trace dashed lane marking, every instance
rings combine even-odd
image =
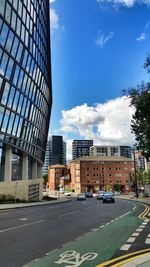
[[[31,223],[21,225],[13,227],[0,230],[0,234],[1,233],[13,230],[25,227],[30,226],[32,225],[41,223],[45,221],[46,220],[41,220]]]
[[[147,238],[145,242],[146,244],[150,244],[150,238]]]
[[[135,231],[140,232],[142,232],[143,229],[139,229],[139,228]]]
[[[0,216],[11,214],[9,213],[1,213]]]
[[[139,236],[140,233],[133,233],[132,236],[135,237]]]
[[[127,251],[131,246],[131,244],[127,244],[123,245],[120,249],[121,250]]]
[[[136,238],[135,237],[131,237],[126,241],[129,243],[133,243],[134,242]]]
[[[60,217],[67,216],[73,214],[78,213],[78,211],[74,211],[70,212],[58,215]]]

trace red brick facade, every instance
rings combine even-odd
[[[84,192],[88,190],[88,189],[96,192],[101,189],[108,190],[116,190],[119,186],[123,192],[127,192],[131,191],[132,179],[134,179],[134,163],[132,159],[121,157],[83,157],[76,160],[70,162],[70,166],[71,180],[71,188],[75,190],[75,192]]]
[[[48,174],[48,188],[51,190],[58,190],[60,184],[61,185],[64,187],[64,178],[61,178],[67,176],[68,172],[67,167],[66,165],[51,165],[50,167],[49,165]]]

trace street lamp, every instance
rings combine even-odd
[[[137,199],[138,197],[138,186],[136,174],[136,166],[135,153],[135,149],[133,148],[131,148],[133,153],[134,165],[134,177],[135,181],[134,179],[135,185],[135,192]]]

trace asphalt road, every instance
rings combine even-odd
[[[121,200],[117,199],[115,204],[104,204],[94,198],[81,201],[73,200],[69,202],[51,205],[9,210],[0,211],[0,266],[7,267],[20,267],[38,258],[44,257],[45,254],[60,248],[64,245],[71,241],[73,241],[82,236],[84,236],[88,233],[94,231],[99,227],[109,224],[110,221],[113,221],[121,215],[125,215],[131,212],[134,214],[134,219],[130,222],[132,227],[125,227],[125,230],[120,227],[120,238],[119,245],[125,241],[121,238],[125,233],[122,231],[126,231],[126,235],[130,235],[131,229],[138,225],[140,219],[136,218],[143,210],[143,206],[137,203],[133,205],[133,202]],[[113,230],[115,235],[116,229],[111,228],[110,230],[113,239]],[[111,234],[109,234],[109,239],[111,239]],[[107,243],[106,239],[103,243]],[[112,254],[115,254],[114,250]],[[106,236],[105,232],[104,236]]]

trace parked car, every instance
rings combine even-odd
[[[105,192],[103,195],[103,203],[109,202],[114,203],[115,203],[115,200],[112,192]]]
[[[67,196],[71,196],[71,193],[69,192],[64,192],[64,195]]]
[[[59,191],[60,193],[64,194],[65,190],[64,192],[64,188],[60,188]]]
[[[97,197],[96,195],[97,200],[102,200],[103,198],[103,194],[104,196],[105,191],[98,191],[97,193]]]
[[[89,198],[93,197],[93,193],[89,191],[88,190],[85,194],[86,199],[87,198]]]
[[[143,197],[149,197],[150,196],[148,192],[144,192],[143,195]]]
[[[77,200],[86,200],[85,193],[80,193],[79,195],[78,193]]]

